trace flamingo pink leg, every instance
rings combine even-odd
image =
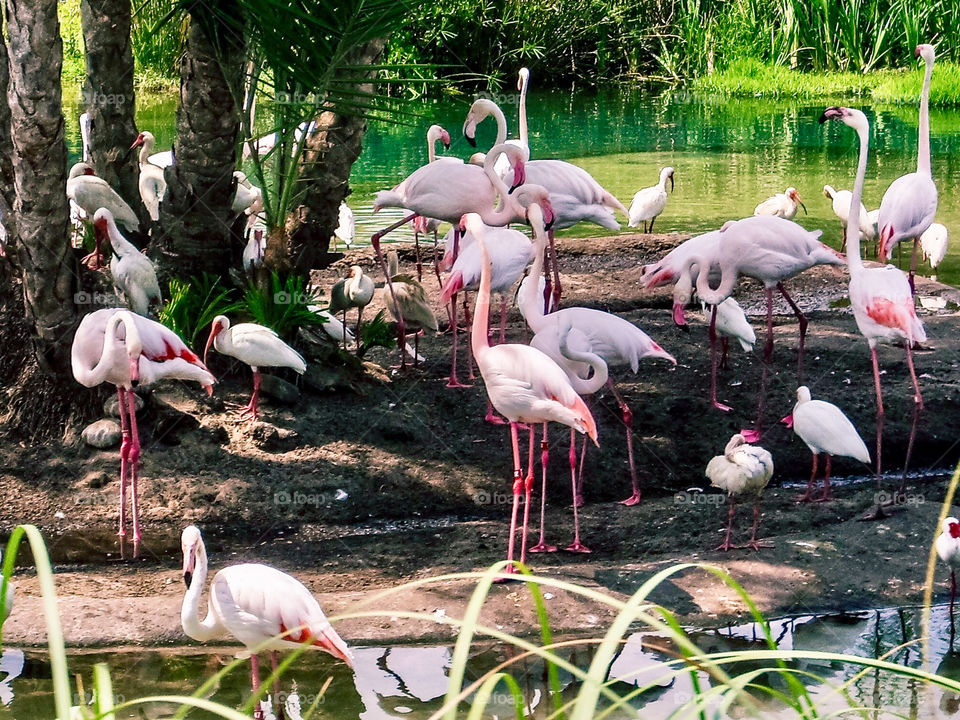
[[[416,256],[417,278],[418,282],[422,282],[422,265],[419,241],[419,231],[417,230],[415,225],[414,235],[415,239],[415,252]]]
[[[474,372],[474,360],[472,352],[472,342],[467,342],[468,366],[468,380],[475,380],[476,376]],[[472,323],[470,310],[468,302],[468,291],[464,291],[464,299],[463,303],[464,307],[464,314],[465,322],[468,328],[470,327]]]
[[[876,397],[876,471],[877,493],[878,501],[873,511],[862,519],[871,520],[884,518],[885,514],[879,502],[882,488],[882,438],[884,419],[884,414],[879,369],[879,364],[875,346],[871,345],[871,355]]]
[[[761,430],[765,407],[766,391],[768,367],[768,363],[764,362],[761,366],[761,382],[758,394],[758,400],[757,415],[753,429],[743,428],[740,432],[748,443],[755,443],[759,441],[761,437]]]
[[[280,720],[284,720],[284,704],[280,698],[280,691],[278,669],[279,664],[278,659],[278,651],[271,651],[271,661],[272,673],[276,676],[273,685],[273,696],[272,700],[277,703],[276,717]]]
[[[255,653],[250,655],[252,695],[256,695],[259,691],[260,686],[259,669],[259,661],[258,657]],[[263,712],[260,706],[259,702],[257,702],[254,711],[254,720],[263,720]]]
[[[524,505],[523,524],[521,540],[521,562],[525,563],[526,559],[531,496],[534,477],[534,454],[535,424],[529,425],[529,444],[527,474],[524,483],[524,490],[525,500]]]
[[[438,242],[438,235],[436,231],[434,231],[434,263],[433,261],[435,275],[437,279],[439,288],[442,288],[442,281],[440,273]]]
[[[590,549],[581,543],[580,539],[578,507],[575,499],[577,490],[576,453],[576,439],[575,430],[571,428],[569,459],[572,493],[574,498],[573,507],[575,534],[574,541],[564,549],[569,552],[582,553],[591,553]]]
[[[126,392],[124,388],[117,386],[118,402],[118,411],[120,418],[122,437],[122,442],[120,451],[121,463],[120,508],[120,521],[118,534],[121,539],[121,553],[126,533],[125,527],[126,505],[126,497],[129,472],[129,455],[132,444],[130,433],[129,422],[127,418],[127,409]]]
[[[582,507],[584,503],[582,492],[583,478],[583,472],[586,453],[588,445],[588,439],[585,434],[582,441],[580,458],[578,472],[578,477],[576,490],[576,494],[573,500],[574,504],[578,507]]]
[[[715,550],[720,550],[727,551],[734,547],[731,543],[732,528],[734,520],[736,499],[732,496],[728,496],[729,507],[728,516],[728,522],[726,534],[724,542],[715,548]]]
[[[908,339],[905,343],[907,357],[907,361],[915,391],[914,400],[914,410],[902,477],[897,496],[898,502],[904,495],[908,470],[910,463],[915,442],[917,427],[919,416],[923,408],[923,401],[918,382],[913,361],[912,354],[911,341]]]
[[[908,280],[911,291],[911,295],[915,295],[915,275],[917,263],[917,253],[919,242],[919,238],[914,238],[913,245],[913,249],[911,259],[910,270],[908,276]]]
[[[504,572],[511,573],[517,572],[513,565],[516,530],[520,495],[525,483],[523,477],[520,462],[518,431],[518,424],[510,421],[510,430],[512,445],[514,466],[513,499],[510,530],[508,540],[507,559],[508,563]]]
[[[710,397],[712,406],[724,412],[729,412],[733,408],[719,402],[717,396],[717,361],[716,346],[717,342],[716,323],[716,305],[712,306],[711,319],[709,327],[709,336],[711,352],[711,382]]]
[[[450,376],[446,385],[447,388],[463,388],[470,387],[470,385],[461,383],[457,377],[457,366],[458,346],[459,342],[458,337],[458,330],[457,317],[458,313],[457,304],[457,294],[454,293],[451,300],[450,307],[450,311],[452,318],[451,323],[451,327],[453,334],[453,346],[451,372]]]
[[[622,413],[623,421],[625,428],[627,446],[632,488],[632,495],[620,503],[627,506],[633,506],[639,504],[642,498],[642,494],[635,468],[634,454],[632,442],[632,410],[622,397],[617,391],[611,379],[609,377],[606,384],[614,396]]]
[[[809,502],[813,501],[816,475],[817,471],[819,454],[814,452],[812,455],[812,469],[806,490],[802,495],[798,497],[798,502]]]
[[[545,512],[547,481],[547,471],[549,455],[548,432],[547,423],[543,423],[543,436],[541,442],[541,464],[542,478],[540,518],[540,535],[538,543],[528,550],[532,553],[555,552],[558,548],[545,542]]]
[[[405,352],[404,348],[405,326],[400,307],[397,301],[391,278],[380,245],[381,238],[390,232],[416,218],[418,214],[414,213],[376,233],[371,238],[371,244],[374,249],[381,267],[396,313],[398,324],[398,336],[400,340],[399,348],[401,361],[400,366],[402,370],[405,366]]]
[[[798,319],[799,323],[800,332],[798,348],[798,375],[799,383],[803,384],[803,358],[805,343],[805,337],[808,325],[808,320],[799,307],[787,292],[781,281],[777,286],[781,294],[791,307]],[[772,347],[772,333],[771,335],[771,349]]]
[[[744,547],[757,551],[763,548],[770,548],[774,546],[769,543],[762,543],[758,541],[756,536],[759,527],[760,517],[760,506],[761,496],[758,494],[754,502],[753,509],[753,522],[751,536],[749,540]]]
[[[131,510],[133,526],[133,555],[137,558],[141,534],[139,520],[139,508],[138,485],[141,449],[136,416],[135,392],[127,391],[127,403],[131,438],[132,444],[128,453],[131,490]]]

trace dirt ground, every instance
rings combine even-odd
[[[121,559],[116,536],[119,452],[89,449],[73,431],[63,443],[32,447],[0,443],[0,519],[5,527],[31,521],[45,532],[55,564],[67,643],[81,646],[181,643],[179,530],[189,521],[203,528],[213,568],[240,561],[264,561],[295,573],[317,594],[329,615],[361,609],[383,611],[382,620],[345,620],[341,632],[352,642],[380,643],[450,638],[446,625],[400,619],[391,614],[401,609],[459,616],[474,585],[470,579],[446,580],[385,595],[379,593],[408,581],[485,568],[505,555],[510,505],[511,472],[507,429],[484,423],[485,394],[479,377],[471,389],[446,389],[451,336],[443,334],[421,340],[422,366],[349,390],[304,391],[293,406],[266,400],[264,424],[236,423],[221,401],[244,401],[250,388],[249,372],[218,357],[211,369],[222,379],[212,403],[191,386],[161,386],[151,392],[141,419],[144,547],[139,560]],[[669,288],[644,292],[639,283],[641,265],[660,256],[682,237],[626,235],[560,241],[566,305],[583,305],[615,312],[635,322],[678,359],[676,368],[663,360],[643,361],[637,375],[617,368],[613,378],[634,411],[634,446],[645,495],[641,505],[628,508],[616,502],[630,494],[623,429],[616,403],[606,391],[590,402],[599,425],[600,449],[588,449],[581,525],[589,556],[561,552],[530,557],[537,572],[627,596],[655,572],[679,561],[711,562],[728,569],[770,615],[919,602],[929,550],[949,470],[959,459],[957,399],[960,392],[960,343],[956,289],[919,281],[918,294],[948,298],[946,309],[922,313],[930,341],[915,355],[926,404],[918,426],[906,507],[880,522],[859,522],[878,494],[867,467],[846,458],[833,463],[836,476],[861,478],[838,485],[833,503],[801,505],[794,502],[809,472],[810,452],[778,420],[792,409],[797,383],[797,322],[782,301],[775,308],[776,351],[767,376],[762,445],[773,453],[777,470],[762,503],[761,534],[773,548],[716,552],[728,514],[724,496],[707,488],[703,468],[737,429],[753,423],[763,366],[760,347],[751,354],[732,347],[729,368],[720,374],[720,398],[736,408],[727,416],[708,407],[709,357],[705,320],[691,308],[691,332],[679,332],[671,322]],[[815,396],[835,402],[851,417],[872,451],[875,409],[868,349],[843,301],[847,274],[842,267],[811,270],[787,285],[810,317],[805,378]],[[891,492],[898,484],[914,412],[903,349],[890,346],[880,351],[886,407],[884,491]],[[695,624],[710,624],[744,612],[734,592],[699,570],[687,570],[661,587],[652,597]],[[566,431],[552,430],[547,540],[565,546],[572,535]],[[42,644],[46,639],[36,583],[25,547],[18,562],[16,607],[3,632],[8,643]],[[485,606],[485,619],[520,635],[533,631],[530,605],[517,585],[496,586]],[[609,621],[608,609],[554,590],[548,604],[555,631],[588,631]],[[326,288],[353,263],[380,279],[371,250],[356,250],[314,279]],[[757,282],[743,281],[737,295],[762,338],[764,296]],[[507,337],[522,342],[525,333],[519,313],[511,307]],[[396,354],[377,349],[368,358],[387,368]],[[742,507],[738,532],[748,532],[750,509]],[[535,541],[539,495],[534,494],[531,523]],[[437,300],[435,278],[425,275],[425,288]],[[942,570],[935,589],[939,597],[947,591]],[[412,252],[403,250],[400,260],[412,269]]]

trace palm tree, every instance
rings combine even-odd
[[[0,214],[5,227],[9,229],[12,218],[14,175],[12,161],[13,146],[10,131],[10,108],[6,102],[0,102]],[[9,84],[9,77],[8,60],[6,44],[0,38],[0,98],[6,98]]]

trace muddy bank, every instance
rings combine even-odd
[[[47,534],[58,570],[68,640],[77,645],[180,642],[178,532],[187,521],[205,528],[213,566],[257,558],[295,572],[319,595],[330,614],[348,610],[372,594],[412,579],[485,567],[502,555],[506,542],[511,472],[506,429],[482,423],[486,399],[479,379],[471,389],[446,390],[451,339],[443,335],[422,339],[423,366],[351,392],[303,393],[296,405],[265,404],[267,423],[255,428],[235,422],[220,402],[246,400],[250,375],[221,361],[213,368],[223,381],[212,404],[187,386],[160,387],[149,399],[141,424],[144,452],[141,482],[146,549],[140,561],[119,560],[115,535],[118,452],[95,451],[76,443],[35,447],[0,444],[2,523],[34,522]],[[627,509],[616,501],[630,494],[623,429],[614,399],[604,392],[591,402],[600,428],[601,450],[590,449],[585,466],[584,540],[594,552],[587,557],[559,553],[532,559],[538,571],[629,594],[653,571],[679,559],[719,562],[737,576],[770,614],[919,601],[926,557],[945,483],[941,477],[911,482],[908,508],[881,523],[857,523],[877,495],[870,483],[839,488],[837,502],[812,507],[796,505],[797,488],[776,486],[805,481],[811,460],[805,446],[777,421],[792,408],[796,386],[797,323],[784,304],[776,305],[774,363],[767,369],[763,443],[773,454],[778,471],[763,503],[762,533],[775,543],[771,550],[713,553],[727,518],[722,496],[682,492],[706,484],[702,469],[734,431],[753,422],[763,370],[760,354],[731,349],[729,369],[721,373],[720,398],[735,408],[728,416],[708,408],[709,361],[705,320],[693,311],[691,332],[682,334],[671,325],[668,290],[643,291],[639,266],[664,252],[678,236],[561,239],[566,302],[614,311],[637,323],[678,359],[677,368],[663,361],[644,361],[637,375],[618,370],[613,377],[634,411],[634,445],[645,494],[643,505]],[[847,308],[836,306],[845,293],[844,269],[828,268],[809,272],[788,286],[810,318],[805,378],[814,394],[842,406],[872,449],[875,411],[868,349]],[[951,299],[944,311],[922,313],[930,340],[915,358],[927,404],[920,420],[912,468],[923,471],[951,466],[960,454],[956,435],[960,366],[955,290],[922,282],[918,292]],[[886,408],[884,464],[891,472],[901,467],[913,414],[910,383],[901,348],[881,349]],[[706,623],[742,611],[736,598],[701,573],[689,572],[666,587],[659,600],[694,621]],[[551,448],[548,540],[565,545],[573,529],[566,459],[569,434],[556,429]],[[465,580],[374,601],[379,610],[411,609],[457,616],[472,587]],[[423,624],[386,619],[347,622],[343,633],[358,641],[441,638],[450,631],[434,622]],[[35,583],[25,568],[18,579],[18,604],[3,631],[10,642],[42,642]],[[558,630],[588,629],[606,621],[606,611],[556,592],[550,603]],[[528,632],[529,609],[514,587],[497,587],[489,604],[491,620],[513,631]],[[760,285],[746,281],[737,295],[760,333],[764,308]],[[371,252],[360,250],[316,278],[325,287],[355,262],[379,278]],[[839,476],[869,472],[855,461],[838,459],[833,468]],[[507,337],[519,342],[525,337],[520,315],[511,310]],[[386,368],[397,356],[376,349],[369,358]],[[427,291],[436,299],[436,281],[426,278]],[[746,531],[749,510],[743,508],[740,526]]]

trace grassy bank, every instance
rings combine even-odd
[[[765,64],[755,60],[740,60],[732,63],[724,70],[696,79],[692,87],[698,92],[729,97],[795,98],[801,100],[810,100],[834,97],[849,97],[864,98],[876,103],[916,103],[920,93],[923,77],[923,70],[879,70],[868,73],[842,72],[806,72],[775,65]],[[960,65],[950,62],[942,62],[935,66],[930,95],[931,105],[946,106],[960,105]]]

